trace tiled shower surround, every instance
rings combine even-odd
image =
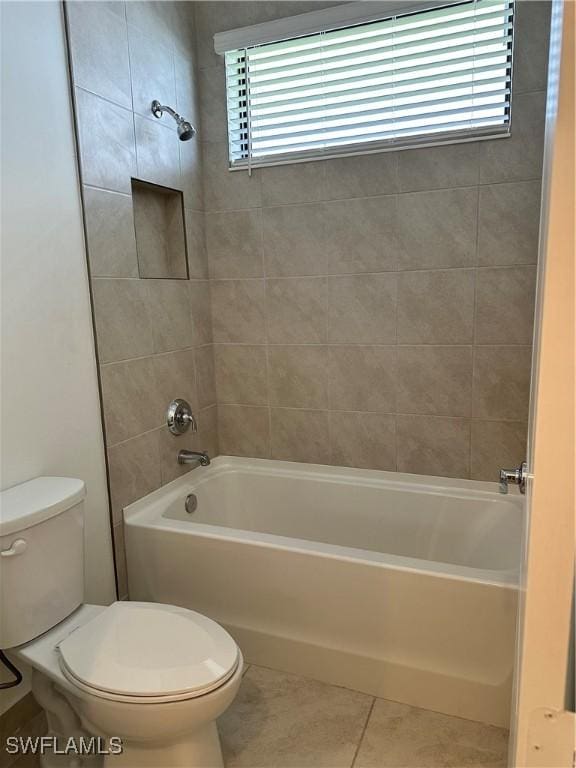
[[[179,448],[202,448],[218,454],[217,427],[211,341],[210,296],[204,244],[201,163],[201,147],[197,141],[179,142],[171,117],[155,118],[149,110],[152,98],[174,107],[196,126],[198,119],[193,6],[183,2],[72,2],[66,3],[84,203],[111,496],[118,588],[120,597],[127,593],[122,524],[122,507],[169,481],[188,468],[178,466],[176,458]],[[183,192],[189,279],[140,279],[131,192],[131,177]],[[176,438],[167,430],[165,416],[167,405],[175,396],[189,400],[199,423],[198,435]]]
[[[175,463],[178,448],[205,448],[210,452],[494,480],[499,466],[518,464],[525,456],[544,118],[549,3],[518,0],[516,16],[512,138],[360,156],[247,171],[228,172],[223,61],[213,51],[214,32],[326,7],[327,2],[67,2],[88,242],[108,456],[120,594],[126,594],[120,509],[184,471]],[[183,190],[190,280],[139,279],[131,199],[131,177]],[[163,425],[166,406],[175,395],[190,400],[201,424],[198,437],[172,437]],[[148,110],[153,97],[176,108],[199,129],[195,140],[179,143],[171,119],[156,120]]]
[[[212,35],[220,29],[265,21],[284,9],[288,16],[317,4],[198,2],[197,19],[207,244],[211,285],[215,368],[221,453],[449,476],[496,480],[498,466],[516,465],[525,457],[546,80],[549,3],[517,2],[512,138],[368,155],[254,170],[228,172],[223,62],[212,50]]]

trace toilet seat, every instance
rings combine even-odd
[[[139,602],[115,602],[88,622],[73,631],[57,645],[61,669],[68,680],[78,688],[97,697],[133,703],[166,703],[201,696],[222,686],[236,671],[239,661],[239,650],[231,636],[215,622],[191,610],[169,605]]]

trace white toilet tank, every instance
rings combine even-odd
[[[85,487],[81,480],[55,477],[40,477],[1,492],[0,497],[0,649],[8,649],[29,641],[53,627],[69,615],[84,601],[84,577],[83,526]]]

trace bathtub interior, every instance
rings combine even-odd
[[[212,467],[198,475],[190,473],[187,482],[178,481],[169,497],[164,496],[160,511],[161,518],[194,526],[197,532],[229,534],[236,532],[249,532],[304,542],[314,542],[330,546],[510,575],[518,572],[522,523],[522,509],[519,497],[499,495],[493,484],[426,479],[416,476],[398,476],[391,473],[283,464],[261,460],[247,460],[221,457]],[[190,492],[196,496],[197,506],[193,513],[186,512],[185,499]]]
[[[332,478],[298,473],[280,475],[247,469],[225,469],[196,483],[191,491],[197,496],[197,509],[191,514],[187,513],[182,497],[173,501],[163,514],[165,518],[287,537],[398,556],[497,571],[509,571],[517,568],[521,523],[521,510],[518,504],[500,498],[494,493],[463,493],[406,487]]]

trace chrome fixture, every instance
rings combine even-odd
[[[193,492],[187,495],[185,502],[185,509],[188,514],[193,514],[196,510],[198,505],[198,501],[197,497]]]
[[[171,115],[177,124],[177,130],[178,136],[181,141],[187,141],[193,138],[196,133],[196,129],[173,109],[169,106],[161,104],[158,100],[154,100],[151,105],[151,113],[157,118],[162,118],[164,111]]]
[[[208,466],[211,462],[209,455],[205,452],[190,451],[184,449],[179,451],[178,456],[178,464],[195,464],[194,468],[198,466]]]
[[[192,413],[190,404],[184,399],[177,398],[169,404],[166,417],[168,427],[171,433],[175,435],[183,435],[191,426],[193,434],[197,432],[197,424],[195,418]]]
[[[527,463],[523,462],[518,468],[512,470],[502,469],[500,470],[499,479],[499,487],[500,493],[507,494],[510,483],[518,485],[521,493],[525,494],[526,490],[527,470]]]

